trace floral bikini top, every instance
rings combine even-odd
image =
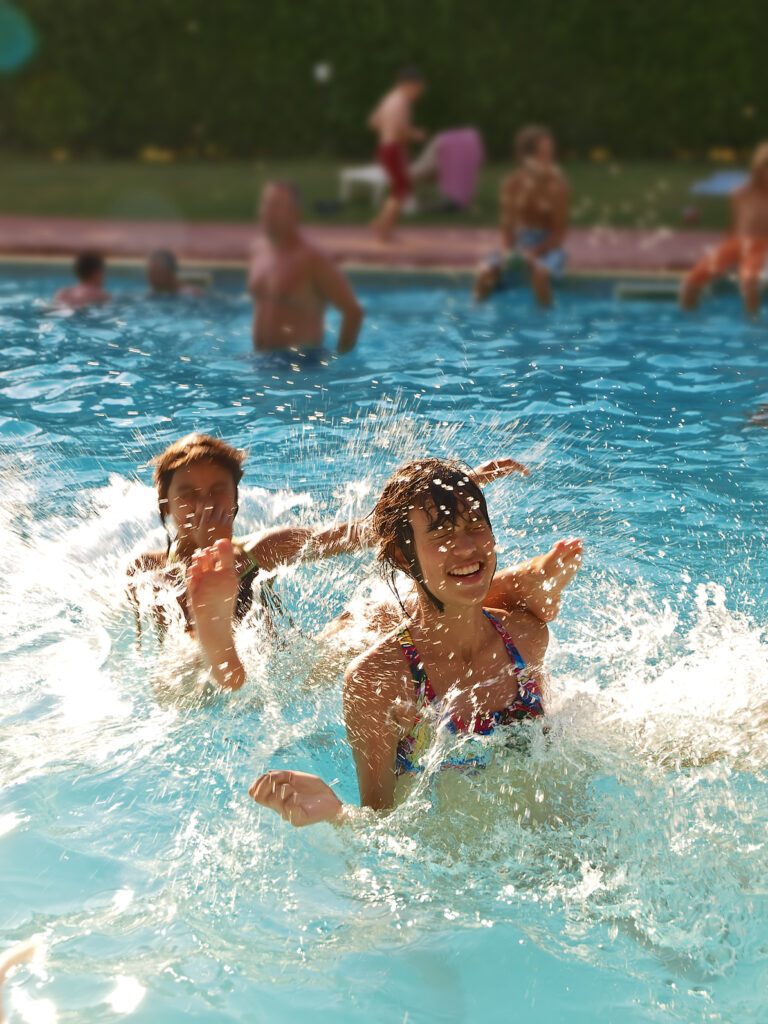
[[[418,761],[430,743],[429,715],[424,715],[425,709],[435,707],[439,724],[452,732],[463,732],[485,735],[491,734],[497,725],[506,725],[529,718],[540,717],[543,713],[541,687],[537,680],[523,678],[525,663],[512,639],[495,616],[484,609],[484,613],[502,639],[515,671],[518,683],[518,695],[512,703],[503,709],[485,716],[478,714],[469,722],[454,714],[439,715],[439,700],[431,685],[425,668],[407,626],[401,630],[397,638],[409,666],[416,690],[417,720],[410,734],[399,742],[397,750],[396,773],[400,775],[424,770]],[[446,764],[456,765],[477,764],[477,759],[451,760]]]

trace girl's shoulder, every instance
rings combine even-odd
[[[379,694],[386,700],[393,700],[400,697],[404,686],[410,678],[409,668],[401,647],[402,626],[383,637],[349,664],[345,673],[345,689],[369,692],[373,690]]]
[[[549,630],[547,625],[530,612],[523,608],[516,608],[509,610],[489,608],[488,611],[510,637],[524,659],[528,663],[536,663],[542,661],[547,649],[549,637]]]

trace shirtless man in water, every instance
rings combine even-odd
[[[543,126],[529,125],[519,131],[514,142],[518,166],[502,183],[500,194],[502,246],[502,253],[488,260],[478,271],[475,281],[475,297],[481,301],[505,286],[505,278],[516,258],[529,270],[531,287],[540,306],[550,306],[552,302],[552,279],[561,276],[565,267],[564,241],[568,226],[570,198],[568,182],[555,160],[555,143],[551,132]]]
[[[731,269],[737,268],[745,311],[751,316],[757,316],[760,306],[760,277],[768,257],[768,141],[758,146],[753,155],[750,180],[734,193],[732,201],[732,232],[714,251],[707,253],[685,277],[681,288],[680,301],[683,308],[687,310],[695,308],[705,286]]]
[[[363,318],[363,312],[349,284],[332,259],[305,239],[300,231],[298,195],[289,183],[271,182],[264,187],[261,198],[260,219],[263,235],[253,253],[248,284],[255,301],[253,328],[254,348],[258,351],[317,350],[323,346],[325,309],[329,303],[341,312],[342,318],[337,347],[338,354],[348,353],[355,346]]]

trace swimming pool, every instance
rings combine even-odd
[[[358,352],[340,361],[259,359],[250,354],[249,307],[239,279],[222,275],[204,301],[148,302],[137,275],[114,275],[115,306],[72,317],[46,314],[39,302],[64,281],[56,270],[7,268],[0,275],[3,363],[0,381],[3,708],[0,735],[0,949],[35,932],[47,935],[46,968],[18,971],[7,987],[7,1002],[18,1020],[252,1021],[535,1022],[757,1021],[768,1018],[767,782],[768,718],[765,527],[768,433],[748,425],[748,414],[768,398],[764,328],[743,323],[735,297],[724,294],[691,319],[660,302],[616,302],[602,283],[565,292],[547,315],[513,292],[478,310],[459,282],[360,280],[368,318]],[[139,649],[123,592],[125,562],[158,532],[146,461],[168,441],[194,428],[217,432],[250,451],[241,503],[241,531],[276,522],[364,511],[391,467],[424,450],[476,460],[505,452],[530,464],[532,477],[493,484],[487,493],[504,563],[545,549],[558,536],[583,535],[589,556],[554,629],[549,663],[555,695],[550,734],[523,751],[501,751],[479,777],[427,777],[391,817],[349,830],[293,829],[247,800],[247,785],[264,767],[302,767],[336,780],[343,799],[355,799],[355,779],[340,720],[341,653],[323,651],[313,636],[349,599],[360,601],[375,574],[368,556],[284,572],[278,585],[287,610],[276,641],[255,627],[242,640],[253,678],[237,696],[191,700],[149,637]]]

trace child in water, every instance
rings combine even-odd
[[[498,590],[494,536],[482,490],[474,476],[455,463],[427,459],[403,465],[390,479],[372,513],[372,530],[381,563],[389,574],[404,573],[415,585],[415,604],[403,623],[350,664],[345,676],[343,705],[347,732],[357,772],[361,805],[379,811],[394,806],[399,778],[421,771],[435,728],[485,736],[502,726],[518,730],[522,722],[542,716],[545,711],[543,664],[548,642],[547,624],[524,607],[515,606]],[[351,811],[319,776],[297,771],[271,770],[256,780],[248,791],[255,801],[297,826],[346,820]],[[561,587],[571,578],[579,563],[581,544],[574,540],[564,562]],[[481,763],[479,756],[465,763]]]

